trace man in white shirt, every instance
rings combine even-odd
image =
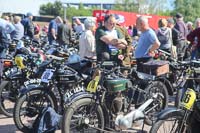
[[[86,58],[91,58],[95,59],[96,57],[96,45],[95,41],[94,32],[96,28],[96,23],[94,19],[91,19],[89,18],[84,21],[85,30],[81,35],[79,39],[79,53],[81,58],[88,57]]]

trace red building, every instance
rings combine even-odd
[[[113,14],[118,15],[120,22],[121,20],[120,24],[124,26],[127,26],[136,24],[136,21],[137,17],[142,16],[140,15],[147,16],[148,20],[149,20],[149,24],[151,28],[156,29],[158,28],[158,23],[159,19],[164,18],[169,18],[169,16],[163,16],[153,15],[147,14],[149,15],[144,14],[140,14],[131,12],[118,11],[112,10],[94,10],[93,13],[93,17],[96,17],[97,18],[97,22],[100,23],[104,20],[104,16],[108,14]]]

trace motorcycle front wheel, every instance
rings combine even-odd
[[[58,107],[56,98],[53,93],[48,92],[47,93],[45,89],[43,90],[37,89],[39,90],[32,90],[26,93],[20,97],[19,98],[16,102],[14,110],[14,114],[13,118],[16,126],[20,131],[25,132],[31,132],[33,128],[33,125],[37,117],[43,109],[45,107],[51,107],[57,111],[57,109]]]
[[[13,112],[16,99],[17,101],[18,93],[16,89],[15,91],[12,87],[12,85],[10,81],[2,81],[0,85],[0,109],[1,113],[2,113],[7,116],[9,117],[13,117]]]
[[[159,94],[152,104],[145,111],[149,110],[151,107],[151,111],[147,111],[149,112],[145,115],[147,116],[145,120],[145,123],[149,125],[152,125],[153,124],[155,120],[156,114],[168,107],[168,101],[169,97],[167,89],[164,83],[163,83],[159,81],[155,81],[151,83],[146,87],[145,91],[146,89],[147,94],[147,98],[150,98],[156,94]]]
[[[104,118],[103,111],[100,105],[97,105],[93,99],[89,98],[85,98],[77,101],[67,108],[67,109],[64,113],[63,120],[62,133],[77,133],[82,132],[91,133],[98,132],[98,133],[102,132],[102,129],[104,129]]]
[[[188,128],[187,130],[185,126],[186,123],[183,119],[184,113],[179,111],[180,112],[173,112],[168,114],[162,119],[160,119],[154,123],[150,131],[150,133],[181,133],[185,132],[190,133]]]

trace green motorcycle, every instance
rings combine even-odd
[[[128,76],[124,76],[121,72],[121,68],[116,66],[110,62],[104,62],[97,67],[91,80],[87,87],[87,93],[80,95],[71,99],[71,102],[65,105],[66,109],[64,112],[63,121],[62,132],[64,133],[75,132],[73,133],[82,132],[115,132],[126,131],[133,127],[134,125],[139,123],[141,125],[144,121],[150,124],[155,113],[160,111],[167,106],[168,95],[167,90],[165,86],[162,82],[156,81],[154,76],[130,70]],[[137,79],[132,77],[133,75],[137,75]],[[143,88],[140,86],[146,86]]]

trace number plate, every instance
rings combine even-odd
[[[181,101],[181,106],[189,110],[190,110],[194,103],[196,99],[196,92],[192,89],[188,88],[184,95],[184,96]]]
[[[71,99],[69,98],[71,97],[79,92],[84,92],[85,91],[84,87],[76,87],[76,88],[69,90],[65,93],[65,102],[67,99]]]
[[[93,80],[90,81],[88,85],[86,90],[88,90],[86,91],[93,93],[91,92],[96,92],[97,88],[100,78],[100,76],[96,76]]]
[[[41,77],[41,82],[48,83],[49,83],[49,82],[51,79],[53,75],[54,70],[52,69],[46,69],[43,73]]]
[[[41,79],[31,79],[25,82],[24,83],[25,86],[28,86],[30,84],[40,84],[41,83]]]

